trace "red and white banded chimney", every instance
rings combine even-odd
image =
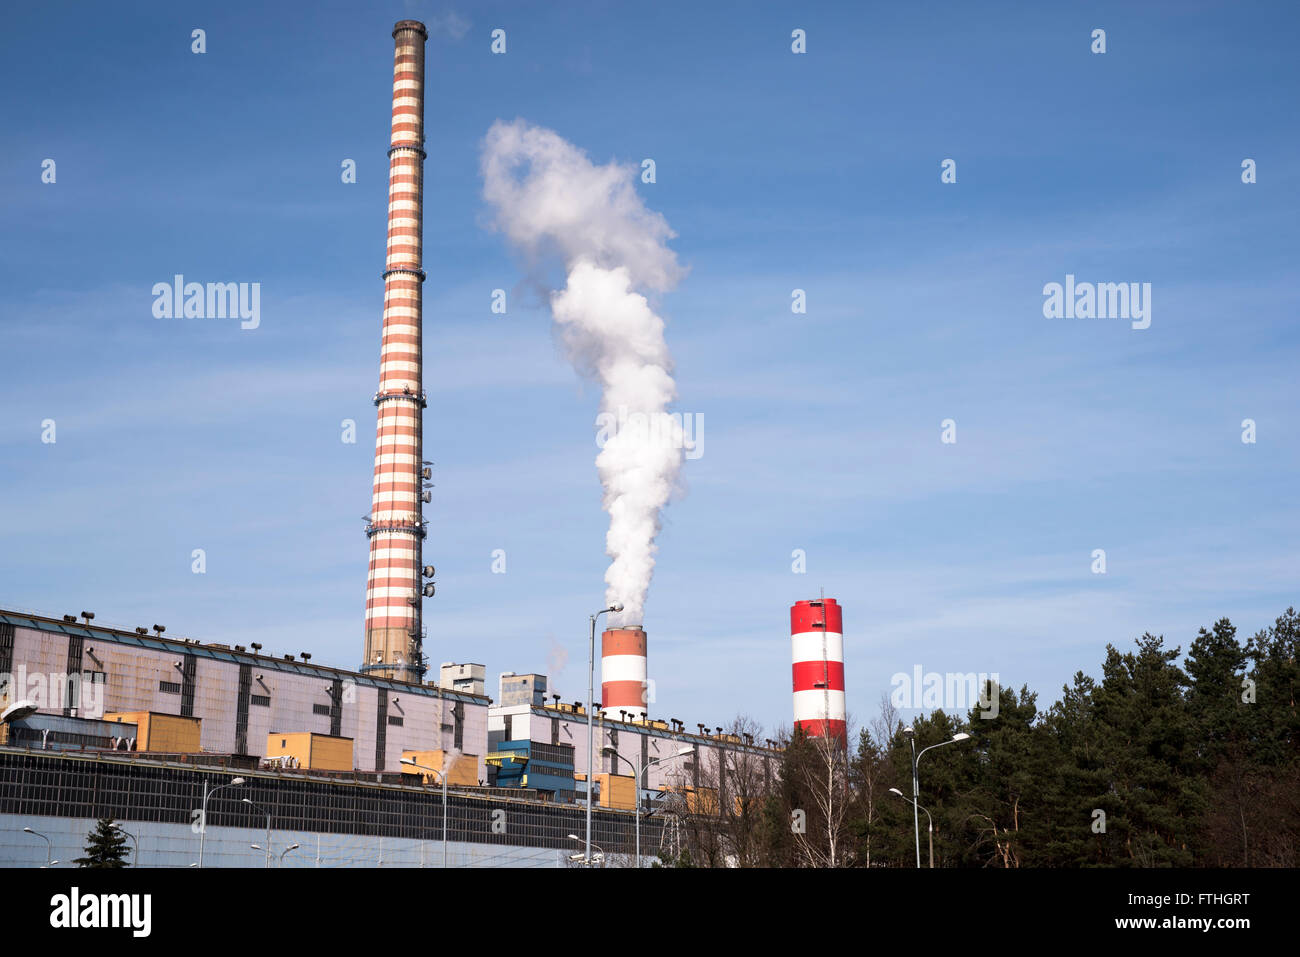
[[[845,741],[846,727],[845,686],[841,608],[834,599],[797,601],[791,608],[791,624],[794,724],[809,736],[835,736]]]
[[[422,386],[422,214],[424,63],[427,30],[419,21],[401,20],[392,31],[395,42],[386,266],[379,391],[374,398],[378,413],[372,505],[367,531],[370,546],[364,659],[360,670],[399,680],[421,681],[424,671],[421,601],[433,588],[422,583],[423,501],[428,501],[422,481],[430,476],[422,461],[422,412],[427,403]]]
[[[619,719],[623,717],[619,712],[626,712],[629,719],[645,719],[648,693],[647,672],[647,645],[646,634],[640,625],[605,630],[602,635],[601,658],[601,710],[604,717]]]

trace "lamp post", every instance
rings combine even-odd
[[[228,783],[209,790],[208,780],[204,780],[204,794],[200,818],[200,852],[198,867],[203,869],[204,863],[204,852],[207,821],[207,804],[210,797],[218,791],[227,787],[244,785],[245,779],[241,777],[236,777]]]
[[[279,860],[280,862],[280,866],[283,867],[284,857],[291,851],[299,848],[301,844],[293,843],[281,852]]]
[[[584,864],[590,866],[591,829],[592,811],[592,782],[594,770],[594,730],[592,709],[594,688],[594,643],[596,623],[597,618],[609,612],[621,612],[624,607],[622,603],[616,602],[608,607],[590,616],[589,661],[589,681],[587,701],[587,731],[586,816],[586,844],[584,852]]]
[[[919,789],[918,768],[919,760],[926,751],[949,744],[969,739],[970,735],[961,731],[948,740],[927,747],[917,754],[915,747],[915,736],[913,728],[908,727],[903,730],[909,740],[912,754],[912,773],[915,843],[917,868],[921,867],[919,836]]]
[[[124,829],[121,823],[115,821],[111,826],[126,836],[132,839],[134,846],[133,866],[138,866],[138,860],[139,854],[137,837]]]
[[[441,771],[417,764],[413,759],[401,758],[400,763],[417,769],[431,772],[438,775],[441,780],[442,788],[442,833],[443,855],[443,868],[446,869],[447,865],[448,844],[447,831],[447,777],[445,768]],[[446,754],[444,750],[444,766],[446,761]]]
[[[52,860],[52,845],[49,838],[45,835],[36,831],[29,827],[24,827],[23,830],[25,832],[41,838],[47,842],[47,861],[45,867],[48,868],[57,862]]]
[[[575,834],[570,834],[567,838],[580,843],[584,843],[586,850],[584,853],[584,866],[590,866],[591,859],[589,855],[590,847],[595,846],[598,852],[602,867],[604,866],[604,852],[601,847],[590,842],[584,842],[584,839]],[[573,855],[570,859],[576,859],[577,855]]]
[[[649,759],[638,771],[638,767],[612,747],[606,747],[602,751],[612,754],[616,758],[622,760],[631,767],[637,779],[636,810],[635,828],[636,838],[636,846],[635,865],[638,870],[641,866],[640,837],[640,812],[642,796],[642,792],[645,788],[645,777],[650,765],[666,762],[693,752],[694,748],[686,747],[680,749],[672,755],[662,758]]]
[[[917,805],[926,813],[929,824],[929,868],[933,869],[933,822],[929,811],[925,807]],[[904,795],[901,791],[896,788],[890,788],[889,791],[909,803],[914,803]]]
[[[244,798],[241,802],[248,805],[253,809],[266,814],[266,845],[265,849],[266,859],[265,867],[269,869],[271,865],[271,813],[253,803],[250,799]]]

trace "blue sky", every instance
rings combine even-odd
[[[351,668],[360,660],[381,305],[393,21],[410,16],[429,21],[425,218],[426,455],[437,463],[426,558],[438,567],[438,596],[425,605],[431,661],[482,661],[489,672],[542,670],[568,699],[583,696],[586,616],[603,599],[604,546],[593,433],[598,391],[573,373],[553,339],[548,312],[502,237],[486,229],[477,151],[491,122],[519,118],[554,129],[600,162],[656,160],[658,182],[638,186],[647,205],[668,218],[687,278],[661,299],[684,411],[704,415],[703,456],[685,465],[685,494],[668,506],[646,618],[656,714],[717,725],[744,711],[770,728],[790,721],[788,605],[824,590],[844,605],[849,713],[869,722],[896,671],[991,671],[1052,701],[1077,669],[1097,674],[1105,647],[1152,630],[1182,645],[1221,615],[1252,633],[1297,600],[1296,415],[1297,63],[1291,44],[1300,16],[1291,4],[968,5],[620,4],[51,4],[5,10],[0,43],[0,521],[0,604],[59,614],[94,609],[102,622],[167,625],[170,634],[264,646]],[[261,322],[154,319],[150,287],[179,273],[192,280],[261,282]],[[1086,281],[1152,283],[1152,324],[1044,318],[1042,287],[1070,273]],[[507,316],[489,312],[496,287],[510,292]],[[488,52],[495,27],[507,30],[507,54]],[[790,312],[792,289],[807,290],[808,314]],[[790,53],[792,29],[807,30],[807,54]],[[957,444],[939,442],[943,419],[957,420]],[[191,29],[206,30],[207,53],[190,53]],[[1090,53],[1092,29],[1106,29],[1107,53]],[[1093,549],[1106,549],[1107,575],[1091,574]],[[1258,162],[1258,183],[1240,182],[1245,157]],[[957,183],[939,182],[943,159],[957,161]],[[207,552],[207,574],[191,574],[193,548]],[[1258,442],[1241,443],[1242,419],[1257,421]],[[506,550],[507,574],[491,574],[492,550]],[[356,160],[357,183],[340,183],[340,163]],[[357,444],[339,441],[345,418],[357,421]],[[791,573],[793,550],[807,551],[807,574]],[[41,183],[43,159],[57,161],[57,182]],[[42,420],[55,419],[57,442],[41,443]]]

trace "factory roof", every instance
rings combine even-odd
[[[746,742],[742,737],[724,729],[722,733],[702,733],[686,730],[684,725],[679,728],[672,728],[664,719],[634,720],[622,720],[605,715],[597,702],[593,709],[593,721],[603,726],[670,740],[678,740],[689,743],[727,744],[733,749],[750,752],[779,753],[784,749],[779,746],[773,747],[754,742]],[[489,714],[515,713],[520,714],[527,712],[543,717],[585,721],[585,709],[580,706],[571,706],[565,702],[541,705],[522,702],[514,705],[493,705]]]
[[[0,609],[0,624],[10,624],[19,627],[174,653],[188,654],[233,663],[248,663],[267,670],[274,670],[329,679],[340,678],[358,685],[482,704],[492,702],[489,696],[385,678],[313,663],[234,649],[219,643],[201,643],[197,639],[173,638],[137,633],[113,627],[58,620],[31,612]]]

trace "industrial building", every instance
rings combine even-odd
[[[209,865],[256,866],[247,848],[262,839],[262,814],[269,815],[277,847],[316,848],[293,866],[435,866],[440,863],[442,795],[439,769],[446,769],[449,857],[453,865],[565,866],[586,813],[586,706],[546,697],[546,675],[501,675],[501,706],[483,694],[329,668],[292,655],[273,656],[256,650],[93,624],[93,620],[0,610],[0,711],[9,717],[0,727],[0,863],[38,863],[41,849],[23,827],[77,850],[97,817],[114,817],[142,844],[145,866],[192,866],[196,858],[195,818],[206,788],[243,778],[239,800],[224,798],[207,809]],[[672,817],[655,813],[666,805],[693,813],[715,813],[728,802],[726,769],[746,754],[766,776],[777,773],[778,752],[772,745],[674,719],[611,719],[594,707],[593,842],[609,854],[632,854],[638,776],[643,774],[641,838],[648,858],[672,850]],[[445,664],[439,676],[446,685],[482,689],[482,665]]]
[[[98,818],[112,817],[133,840],[133,862],[145,867],[193,867],[203,858],[206,867],[263,867],[268,837],[273,867],[442,867],[442,791],[410,775],[335,775],[316,771],[239,768],[218,755],[170,756],[80,751],[29,751],[0,747],[0,865],[42,866],[49,860],[67,863],[82,854],[87,836]],[[454,788],[447,796],[447,866],[564,867],[581,847],[568,836],[584,831],[584,808],[539,802],[522,791]],[[596,807],[593,812],[593,842],[608,855],[631,855],[635,843],[632,813]],[[672,853],[672,821],[652,815],[641,820],[642,842],[648,856]],[[202,852],[197,824],[206,787],[208,795],[206,841]]]
[[[293,654],[274,656],[253,648],[169,637],[140,628],[134,631],[96,626],[90,621],[64,620],[0,610],[0,674],[11,678],[0,692],[0,709],[23,699],[38,700],[41,712],[114,721],[117,715],[142,727],[146,736],[135,742],[134,751],[200,751],[254,758],[276,757],[281,749],[268,749],[268,735],[310,733],[349,740],[352,753],[348,769],[379,772],[399,770],[403,750],[452,750],[477,757],[476,779],[486,781],[485,752],[489,699],[483,695],[327,667]],[[158,716],[188,719],[198,747],[183,747],[157,738]]]
[[[720,772],[725,762],[743,754],[761,765],[765,777],[772,778],[779,754],[772,744],[732,734],[720,726],[711,729],[699,723],[690,731],[682,721],[626,717],[610,719],[608,707],[597,707],[592,713],[595,798],[606,806],[632,807],[638,777],[644,776],[644,799],[654,801],[664,793],[701,791],[716,794],[719,800],[726,801],[726,775]],[[545,699],[545,675],[501,676],[500,704],[488,708],[488,761],[496,766],[505,752],[513,753],[512,768],[503,780],[500,770],[492,781],[514,780],[517,773],[529,786],[547,792],[563,782],[556,770],[568,761],[580,780],[573,786],[579,798],[585,797],[585,770],[587,766],[587,716],[583,702],[561,702],[557,696]],[[519,701],[524,682],[535,690]],[[621,803],[610,798],[610,788],[625,796]],[[573,800],[573,795],[555,794],[556,800]]]

